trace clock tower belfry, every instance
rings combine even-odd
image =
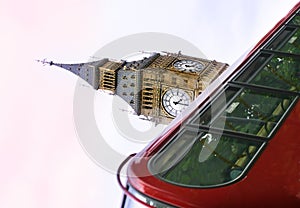
[[[129,104],[137,114],[145,116],[150,120],[156,123],[167,124],[178,115],[216,78],[229,66],[227,64],[215,61],[188,56],[178,53],[159,52],[159,53],[154,52],[152,53],[143,53],[135,61],[117,61],[106,58],[101,60],[87,63],[75,64],[59,64],[52,62],[43,62],[63,68],[82,78],[91,85],[95,89],[102,89],[110,92],[115,95],[119,96]]]
[[[184,55],[180,53],[174,54],[175,53],[162,52],[147,68],[143,69],[141,97],[141,114],[151,117],[156,123],[168,123],[185,109],[204,89],[228,67],[228,65],[220,62],[199,58]]]

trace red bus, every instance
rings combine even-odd
[[[300,104],[299,100],[300,88],[300,2],[237,64],[229,68],[202,93],[182,115],[174,120],[160,136],[139,153],[131,155],[119,166],[118,181],[124,191],[123,208],[148,207],[266,207],[300,207]],[[127,185],[123,185],[120,179],[120,172],[127,162]]]

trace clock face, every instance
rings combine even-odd
[[[171,88],[165,92],[162,98],[162,104],[167,113],[174,117],[175,117],[179,114],[190,104],[191,100],[190,95],[189,97],[188,93],[181,89],[175,88]]]
[[[176,68],[180,71],[191,72],[197,72],[201,71],[204,67],[205,66],[201,63],[193,60],[180,60],[174,63],[174,67]]]

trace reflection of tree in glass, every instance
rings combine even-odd
[[[300,91],[300,75],[299,71],[300,67],[300,59],[298,60],[291,57],[275,57],[271,59],[271,60],[258,74],[251,82],[252,84],[261,85],[262,85],[279,89],[281,89],[293,91]]]
[[[298,15],[297,15],[292,19],[291,24],[298,25],[300,25],[300,16]]]
[[[190,150],[181,161],[177,163],[174,167],[162,174],[162,177],[169,181],[185,185],[194,185],[198,186],[213,185],[217,185],[234,179],[230,177],[230,172],[235,168],[240,168],[242,171],[253,155],[255,153],[248,153],[248,147],[254,143],[252,142],[223,136],[215,149],[210,149],[210,145],[204,142],[204,140],[198,141],[200,140],[195,141],[195,142]],[[199,162],[199,155],[203,148],[207,148],[211,153],[209,157],[204,162]],[[247,156],[247,161],[241,166],[237,165],[236,162],[238,159]]]
[[[280,50],[281,51],[289,53],[300,54],[300,30],[298,29],[295,33],[289,40]]]
[[[249,89],[245,89],[238,97],[236,97],[233,103],[239,103],[234,110],[229,112],[224,116],[224,114],[222,115],[222,119],[226,118],[225,128],[234,131],[241,132],[254,135],[258,135],[264,125],[267,128],[265,133],[268,134],[270,131],[278,121],[286,109],[290,102],[292,98],[285,95],[279,96],[275,94],[271,93],[257,91]]]

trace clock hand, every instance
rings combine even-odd
[[[192,64],[185,64],[185,67],[196,67],[196,64],[194,63]]]
[[[185,67],[193,67],[193,65],[187,64],[185,64]]]
[[[179,105],[188,106],[188,104],[180,103],[178,103]]]
[[[173,101],[173,102],[175,105],[179,104],[182,100],[181,98],[180,100],[176,102],[177,101]]]
[[[182,99],[180,99],[180,100],[176,102],[177,101],[173,101],[173,102],[175,105],[180,104],[178,105],[188,106],[188,104],[182,103],[181,104]]]
[[[180,104],[178,105],[188,106],[188,104],[182,103],[181,104],[182,99],[180,99],[180,100],[176,102],[177,101],[173,101],[173,102],[175,105]]]

